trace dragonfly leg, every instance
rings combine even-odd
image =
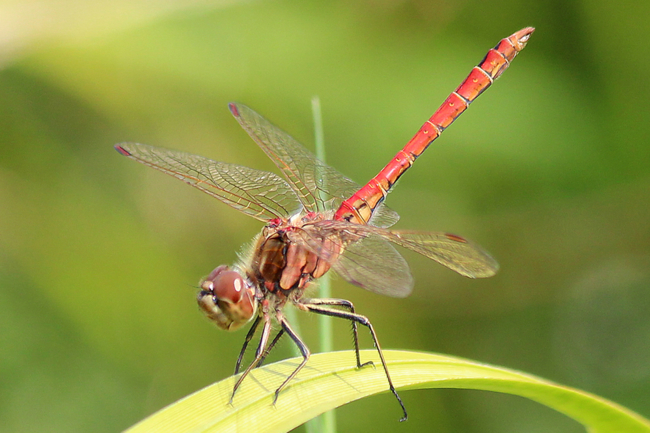
[[[245,378],[250,372],[254,368],[258,365],[264,354],[268,343],[271,331],[271,322],[270,318],[268,314],[263,315],[264,322],[262,330],[262,334],[256,351],[256,355],[253,361],[246,369],[242,374],[234,385],[232,394],[229,403],[232,404],[235,394],[237,390]]]
[[[247,334],[243,345],[238,358],[237,361],[234,374],[238,374],[241,366],[242,361],[248,345],[252,339],[258,327],[261,320],[261,316],[258,316],[253,323]]]
[[[355,322],[367,327],[369,330],[383,366],[390,390],[398,401],[403,411],[403,416],[400,420],[400,422],[406,421],[408,419],[408,415],[404,405],[392,382],[383,354],[373,327],[368,318],[359,314],[349,311],[345,311],[328,308],[326,303],[325,306],[312,302],[301,301],[300,305],[308,310],[308,311],[333,317],[341,318]]]
[[[275,396],[273,401],[273,405],[276,404],[279,394],[286,386],[298,373],[306,364],[311,354],[309,349],[291,327],[285,317],[279,312],[277,314],[277,318],[282,327],[282,330],[287,333],[298,347],[303,357],[302,362],[298,366],[278,388],[275,392]]]
[[[342,308],[352,313],[355,313],[354,305],[349,300],[330,298],[316,298],[312,299],[307,299],[300,301],[312,305],[329,306],[333,306]],[[358,369],[369,365],[373,365],[375,364],[371,361],[361,364],[360,357],[358,337],[358,326],[357,321],[351,320],[354,344],[357,366]]]
[[[265,359],[270,353],[274,347],[280,339],[284,334],[284,329],[281,329],[275,336],[271,343],[269,345],[267,349],[265,350],[263,355],[259,362],[258,367],[261,367]]]

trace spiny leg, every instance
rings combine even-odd
[[[274,338],[265,351],[257,367],[261,367],[265,359],[270,353],[273,349],[274,347],[280,339],[284,334],[284,329],[281,329],[275,336]]]
[[[275,392],[275,396],[273,401],[273,405],[276,404],[279,394],[286,386],[297,374],[305,365],[309,359],[310,355],[310,350],[290,326],[285,317],[278,310],[277,315],[277,321],[281,324],[283,332],[286,332],[298,347],[303,357],[302,361],[299,365],[278,388]]]
[[[354,305],[349,301],[344,299],[330,298],[316,298],[312,299],[305,299],[301,300],[301,303],[306,304],[325,306],[335,306],[343,308],[352,313],[355,313]],[[358,326],[356,321],[351,320],[355,352],[357,364],[357,368],[361,368],[369,365],[373,365],[375,364],[371,361],[361,364],[360,357],[358,337]]]
[[[258,327],[262,317],[258,315],[252,325],[247,334],[243,345],[238,358],[235,369],[235,375],[239,373],[239,370],[248,345],[252,339]]]
[[[383,354],[373,327],[369,320],[366,317],[353,312],[331,309],[313,302],[309,303],[304,301],[300,301],[299,305],[307,309],[308,311],[333,317],[341,318],[356,322],[367,327],[369,330],[383,366],[390,390],[395,396],[403,411],[403,416],[400,420],[400,422],[406,421],[408,419],[408,415],[404,405],[392,382]]]
[[[254,368],[258,365],[263,356],[265,350],[267,346],[271,330],[271,323],[270,318],[266,312],[263,316],[264,322],[262,330],[262,333],[258,347],[256,351],[256,356],[252,363],[245,370],[234,385],[232,394],[229,403],[232,404],[235,394],[237,390],[245,378],[250,372]]]

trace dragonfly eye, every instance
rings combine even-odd
[[[197,299],[199,306],[207,316],[221,328],[227,330],[235,330],[246,324],[255,314],[257,305],[254,295],[254,290],[238,272],[230,270],[227,266],[223,265],[214,269],[207,278],[201,282],[201,290],[198,294]]]

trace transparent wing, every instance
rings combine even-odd
[[[392,226],[398,222],[400,218],[398,213],[387,206],[382,202],[374,211],[368,223],[369,225],[378,227],[383,228],[387,228]]]
[[[350,283],[379,294],[400,298],[408,296],[412,292],[414,281],[407,263],[400,253],[390,244],[381,238],[374,236],[369,236],[357,242],[351,243],[345,250],[343,254],[333,265],[333,269],[342,277]]]
[[[360,186],[331,167],[324,163],[291,136],[274,125],[250,108],[242,104],[231,103],[229,106],[232,113],[243,128],[260,147],[273,161],[282,172],[304,207],[307,211],[322,213],[339,207],[342,201],[350,197],[358,190]],[[382,204],[376,211],[371,224],[383,227],[387,227],[394,224],[399,218],[398,214]]]
[[[411,293],[413,286],[413,279],[406,261],[393,246],[382,238],[373,234],[366,233],[340,232],[316,224],[304,226],[302,230],[298,230],[287,233],[291,240],[300,243],[308,248],[322,259],[330,263],[335,271],[348,282],[373,292],[394,297],[406,297]],[[345,222],[348,226],[365,227]]]
[[[369,260],[372,259],[373,269],[385,266],[390,267],[392,258],[388,255],[384,258],[372,252],[363,252],[350,249],[359,240],[378,238],[383,241],[388,241],[421,254],[435,261],[464,276],[471,278],[485,278],[494,275],[499,269],[498,263],[489,254],[476,244],[459,236],[447,233],[437,232],[403,231],[382,229],[382,228],[356,224],[343,221],[326,220],[315,223],[312,229],[317,232],[330,233],[341,238],[340,242],[346,249],[342,256],[347,256],[349,250],[360,256],[365,254]],[[351,269],[350,273],[359,272]],[[358,244],[363,246],[363,241]]]
[[[488,253],[475,243],[456,235],[440,232],[394,231],[390,231],[390,236],[383,236],[388,240],[396,244],[409,249],[425,256],[466,277],[473,278],[486,278],[495,275],[499,268],[497,261]]]
[[[265,222],[274,218],[287,218],[302,209],[300,202],[287,182],[275,174],[238,165],[215,161],[193,154],[136,143],[122,143],[114,147],[123,155],[180,179],[248,215]]]

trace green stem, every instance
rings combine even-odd
[[[312,108],[315,130],[315,141],[316,155],[318,159],[325,163],[326,159],[321,109],[319,98],[316,96],[312,98]],[[319,315],[319,322],[320,352],[331,352],[333,349],[333,341],[332,318],[328,316]],[[319,297],[324,298],[331,298],[331,287],[330,274],[325,274],[319,281]],[[321,196],[324,201],[327,198]]]
[[[312,109],[315,134],[315,143],[316,155],[318,159],[325,163],[326,159],[322,117],[320,104],[320,100],[316,95],[312,99]],[[317,432],[336,433],[336,420],[335,413],[333,410],[324,413],[318,417],[313,419],[306,423],[306,428],[308,433]],[[318,317],[319,330],[320,352],[331,352],[333,349],[333,334],[331,317],[320,315]],[[331,298],[331,283],[329,274],[326,274],[319,279],[319,298]],[[324,201],[327,197],[321,196],[320,198]]]

